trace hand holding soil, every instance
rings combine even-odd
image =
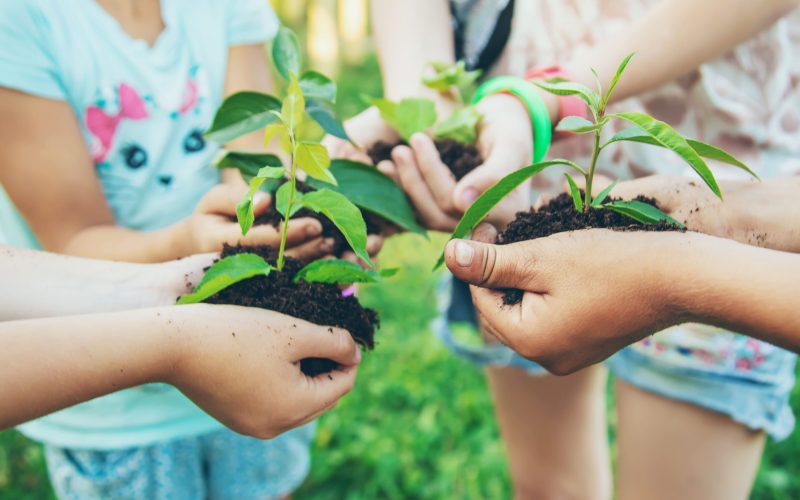
[[[334,406],[338,400],[352,389],[362,353],[346,330],[314,324],[271,311],[253,308],[199,304],[168,309],[169,323],[174,335],[170,336],[173,345],[173,370],[166,378],[197,404],[224,424],[241,433],[261,438],[271,438],[285,431],[311,421]],[[330,359],[339,365],[337,370],[315,378],[302,374],[299,361],[310,358]]]
[[[267,223],[253,228],[246,236],[242,236],[240,227],[235,220],[237,202],[247,193],[247,185],[243,184],[221,184],[213,188],[201,199],[193,215],[181,223],[182,233],[176,244],[185,246],[183,255],[212,252],[219,252],[224,244],[232,244],[267,245],[277,247],[281,238],[281,229]],[[287,251],[288,255],[305,260],[313,260],[330,254],[331,250],[322,237],[322,227],[319,221],[309,218],[299,218],[291,221],[287,235]],[[254,211],[258,216],[265,213],[272,207],[272,198],[266,193],[260,192],[255,196]]]

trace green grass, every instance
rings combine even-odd
[[[388,283],[363,290],[364,303],[381,311],[382,323],[377,350],[365,356],[356,388],[335,410],[321,418],[315,448],[311,476],[295,497],[321,499],[417,498],[509,498],[510,488],[505,459],[483,374],[449,354],[430,333],[428,325],[435,314],[434,295],[436,277],[429,271],[444,241],[441,237],[429,243],[417,236],[407,235],[390,239],[380,259],[386,267],[400,267],[402,271]],[[41,448],[13,431],[0,432],[0,499],[27,500],[52,498],[45,472]],[[752,498],[781,500],[800,498],[800,433],[779,444],[768,443]],[[350,116],[363,106],[362,95],[380,95],[376,64],[373,59],[361,68],[349,68],[340,78],[343,96],[340,108]],[[791,402],[796,412],[800,409],[800,392],[796,388]]]

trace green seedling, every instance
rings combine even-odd
[[[467,71],[463,61],[455,64],[435,63],[431,64],[436,73],[432,77],[424,79],[423,83],[430,89],[450,94],[460,103],[449,117],[437,124],[437,114],[435,104],[432,100],[421,98],[409,98],[396,102],[385,99],[373,99],[369,102],[377,107],[382,117],[400,136],[407,143],[415,133],[426,132],[433,127],[432,135],[436,139],[451,139],[466,145],[474,144],[477,138],[477,129],[481,116],[475,107],[469,104],[469,98],[480,75],[480,71]]]
[[[576,116],[565,117],[557,126],[555,130],[581,134],[593,134],[594,140],[591,161],[588,168],[566,159],[555,159],[534,164],[511,173],[482,194],[465,213],[450,239],[466,237],[488,214],[495,206],[518,186],[540,172],[552,166],[565,166],[574,170],[584,177],[585,189],[583,195],[570,175],[565,174],[576,210],[587,212],[591,210],[612,210],[644,224],[653,224],[663,221],[683,229],[682,224],[651,205],[637,201],[607,201],[615,186],[616,182],[595,196],[593,190],[593,182],[599,155],[612,144],[623,141],[637,142],[671,150],[684,160],[702,179],[715,195],[722,199],[723,195],[712,172],[703,158],[715,160],[742,169],[754,177],[759,178],[750,168],[730,154],[716,147],[684,137],[669,125],[646,114],[638,112],[624,112],[607,114],[606,109],[613,92],[634,54],[630,54],[620,65],[607,90],[604,92],[598,78],[596,92],[581,84],[559,79],[536,83],[541,89],[559,96],[577,96],[588,106],[592,116],[591,120]],[[602,131],[613,120],[621,120],[634,125],[603,142]],[[436,267],[440,266],[444,260],[443,255],[439,260]]]
[[[318,142],[300,139],[299,129],[309,117],[330,134],[348,140],[342,124],[333,111],[337,91],[336,84],[324,75],[313,71],[300,72],[301,58],[299,44],[294,33],[283,27],[273,43],[272,56],[276,70],[289,82],[284,99],[255,92],[242,92],[232,95],[223,102],[206,137],[223,144],[243,135],[263,129],[266,145],[276,138],[290,159],[287,169],[276,155],[236,152],[227,152],[217,161],[220,168],[238,168],[249,185],[249,190],[235,208],[242,235],[247,234],[254,223],[253,200],[258,191],[266,188],[274,193],[275,207],[282,216],[281,224],[282,234],[275,267],[255,254],[240,254],[221,259],[209,269],[192,294],[182,297],[178,303],[185,304],[199,302],[240,281],[259,275],[267,276],[274,271],[282,271],[285,263],[286,237],[290,217],[303,208],[325,216],[338,228],[355,254],[368,266],[374,267],[366,249],[367,229],[360,209],[350,198],[358,198],[372,210],[404,228],[422,233],[413,218],[413,212],[405,197],[392,181],[370,167],[352,162],[341,162],[337,167],[349,181],[347,186],[340,184],[333,172],[327,150]],[[298,272],[294,281],[337,283],[375,282],[392,273],[365,269],[348,261],[336,259],[313,262]],[[301,170],[315,190],[304,194],[297,190],[297,177]],[[365,194],[367,188],[376,186],[382,193],[382,199],[376,200]]]

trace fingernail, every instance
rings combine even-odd
[[[478,198],[479,194],[478,190],[471,188],[467,188],[462,195],[462,199],[465,205],[468,206],[470,205]]]
[[[261,203],[266,200],[268,196],[266,193],[262,192],[258,191],[260,192],[256,192],[253,198],[254,203],[257,205]]]
[[[465,242],[458,241],[455,245],[455,256],[457,264],[462,267],[469,267],[472,263],[474,256],[474,250],[471,245]]]
[[[331,238],[326,238],[323,242],[323,243],[321,248],[323,252],[329,252],[333,250],[334,246],[334,240]]]

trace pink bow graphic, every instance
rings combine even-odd
[[[86,125],[88,129],[99,141],[99,145],[92,154],[95,164],[104,161],[111,150],[118,126],[123,119],[138,120],[146,119],[149,115],[144,101],[139,95],[137,91],[128,85],[123,83],[118,88],[120,107],[119,112],[115,115],[109,115],[102,109],[94,104],[86,109]]]

